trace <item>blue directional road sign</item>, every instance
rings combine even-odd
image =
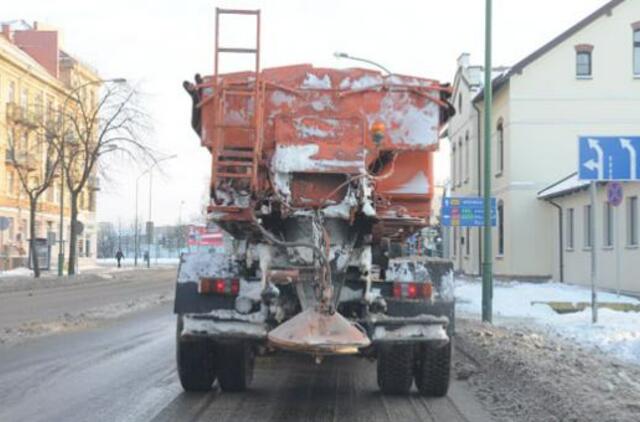
[[[640,136],[592,137],[579,137],[579,167],[578,174],[580,180],[615,181],[640,181],[640,169],[638,159],[640,152]]]
[[[443,225],[449,227],[479,227],[484,226],[484,202],[483,198],[477,197],[444,197],[443,201],[441,213]],[[495,198],[491,198],[491,222],[492,226],[496,226],[497,222],[497,203]]]

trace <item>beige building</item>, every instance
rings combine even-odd
[[[47,160],[43,152],[33,147],[41,144],[36,137],[41,135],[28,129],[37,126],[56,110],[61,110],[73,89],[89,81],[97,82],[82,93],[96,99],[99,78],[96,72],[61,50],[58,31],[40,26],[36,23],[32,26],[21,21],[2,24],[0,38],[0,217],[7,217],[10,222],[9,228],[0,234],[0,269],[27,265],[28,239],[32,236],[45,239],[54,236],[59,239],[61,181],[59,176],[54,181],[53,186],[40,197],[36,222],[36,233],[29,233],[29,203],[20,180],[20,170],[34,180],[41,178]],[[98,182],[92,181],[91,186],[79,198],[80,213],[79,220],[84,224],[84,232],[78,239],[79,264],[84,265],[96,259],[95,191]],[[69,238],[68,220],[70,199],[65,188],[65,241]],[[51,252],[51,269],[57,266],[58,244],[53,242]]]
[[[577,140],[580,135],[632,136],[640,133],[640,2],[633,0],[612,0],[519,62],[493,79],[494,100],[492,114],[492,195],[498,199],[498,226],[493,230],[494,266],[497,276],[513,278],[552,278],[580,282],[589,278],[582,273],[570,273],[569,269],[581,264],[578,254],[564,254],[564,273],[561,278],[558,230],[558,209],[537,194],[577,171]],[[462,81],[462,75],[474,74],[475,70],[466,60],[460,60],[454,91],[456,106],[463,109],[453,126],[462,127],[464,132],[454,134],[455,128],[451,129],[452,153],[452,195],[478,195],[482,172],[480,168],[483,96],[481,88],[470,89],[474,80]],[[474,274],[478,273],[480,251],[479,230],[473,229],[467,233],[464,229],[453,234],[452,242],[458,270]],[[640,257],[640,250],[629,248],[629,255]],[[612,269],[605,266],[602,274],[612,274]],[[640,292],[640,282],[636,285],[628,289]],[[477,110],[477,114],[466,115],[465,110]]]
[[[592,211],[588,182],[578,180],[577,175],[572,175],[539,192],[538,197],[556,208],[553,225],[556,229],[553,237],[552,252],[555,257],[552,277],[574,284],[590,284],[592,247],[595,239],[595,252],[597,256],[597,283],[600,288],[636,294],[640,294],[640,282],[639,221],[638,198],[640,194],[640,183],[623,183],[624,199],[620,205],[616,207],[607,202],[606,184],[598,184],[596,206]],[[589,222],[592,212],[596,223],[596,232],[592,233]]]

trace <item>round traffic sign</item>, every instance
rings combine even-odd
[[[76,232],[78,235],[82,235],[84,230],[84,225],[81,221],[77,220],[76,222],[75,229],[76,227]]]
[[[622,202],[624,197],[622,184],[619,182],[611,182],[607,184],[607,199],[608,203],[615,207],[619,206]]]

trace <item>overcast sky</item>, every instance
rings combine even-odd
[[[208,152],[200,147],[198,139],[190,127],[190,101],[180,85],[183,80],[192,78],[196,72],[211,74],[213,66],[214,7],[257,8],[262,10],[262,67],[302,63],[331,67],[350,67],[355,63],[333,58],[334,51],[343,51],[380,62],[395,72],[451,81],[455,71],[456,58],[463,52],[471,53],[472,62],[480,64],[483,58],[484,0],[250,0],[219,1],[203,0],[54,0],[3,1],[0,20],[23,19],[29,21],[41,21],[62,30],[64,49],[96,68],[103,78],[124,77],[141,87],[155,127],[153,139],[157,148],[167,154],[178,154],[177,158],[163,163],[163,174],[155,174],[153,179],[152,216],[157,225],[171,223],[197,215],[205,197],[210,162]],[[511,65],[605,3],[605,0],[494,0],[494,65]],[[104,183],[98,199],[98,220],[125,221],[134,219],[135,181],[142,169],[125,166],[113,170],[110,182]],[[221,28],[224,41],[234,46],[244,41],[251,42],[252,28],[247,22],[228,19]],[[149,178],[140,178],[140,207],[143,218],[148,218]],[[440,179],[447,166],[443,160],[437,167]]]

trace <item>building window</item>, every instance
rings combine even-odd
[[[454,141],[452,144],[451,167],[452,166],[451,172],[452,182],[452,186],[455,187],[457,182],[457,165],[456,146]]]
[[[578,78],[588,78],[592,76],[592,56],[593,46],[588,44],[580,44],[575,47],[576,51],[576,74]]]
[[[504,203],[501,199],[498,204],[497,209],[497,214],[498,222],[497,220],[498,230],[498,256],[504,256],[505,246],[505,238],[504,233],[505,235],[504,220]]]
[[[8,93],[8,97],[7,102],[11,102],[11,103],[15,102],[15,83],[14,81],[10,81],[9,84]]]
[[[470,243],[471,245],[470,235],[471,231],[469,227],[466,228],[465,239],[465,252],[466,256],[470,256]]]
[[[461,92],[458,96],[458,113],[461,114],[462,112],[462,104],[463,100]]]
[[[464,156],[463,147],[462,137],[459,138],[458,149],[459,162],[458,169],[458,184],[461,185],[463,181],[463,170],[464,166],[463,161]]]
[[[51,203],[54,202],[54,189],[53,185],[51,185],[47,188],[46,193],[46,200]]]
[[[7,194],[12,197],[15,193],[15,182],[14,175],[13,171],[7,171]]]
[[[609,248],[613,247],[614,238],[613,219],[613,207],[610,203],[606,202],[604,205],[603,222],[603,231],[604,247]]]
[[[633,33],[633,55],[634,71],[634,75],[640,76],[640,28],[636,28]],[[640,22],[639,25],[640,27]]]
[[[27,109],[28,105],[28,101],[29,95],[28,91],[25,87],[22,91],[21,97],[20,100],[20,104],[23,109]]]
[[[504,170],[504,125],[502,119],[500,119],[497,125],[497,156],[497,175],[501,175]]]
[[[575,218],[575,211],[572,207],[567,210],[566,223],[566,244],[568,250],[573,250],[575,245],[575,228],[574,224]]]
[[[470,145],[469,132],[466,132],[465,137],[465,183],[468,183],[470,175]]]
[[[638,196],[629,197],[627,201],[627,244],[630,246],[638,246]]]
[[[592,247],[592,242],[593,238],[591,228],[592,210],[590,205],[586,205],[584,208],[584,218],[583,222],[584,226],[584,248],[588,249]]]

